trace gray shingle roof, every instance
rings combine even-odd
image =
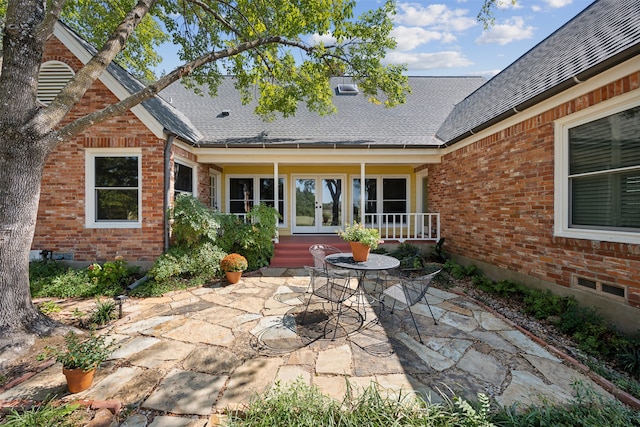
[[[144,101],[142,104],[145,109],[163,126],[165,130],[176,135],[187,142],[196,143],[201,137],[199,131],[189,122],[188,118],[179,111],[159,97],[155,97]],[[114,76],[125,89],[132,94],[144,88],[143,84],[128,72],[116,63],[112,62],[107,67],[107,72]],[[96,54],[97,50],[70,28],[61,22],[58,22],[68,33],[74,37],[83,48],[87,50],[92,56]]]
[[[267,123],[254,114],[255,104],[242,106],[238,92],[234,89],[232,76],[223,80],[216,97],[198,96],[177,83],[165,89],[160,95],[188,117],[203,135],[200,145],[251,145],[255,144],[272,146],[287,145],[333,144],[363,146],[421,146],[438,145],[442,142],[435,139],[435,132],[453,108],[455,104],[486,81],[480,77],[412,77],[408,80],[412,90],[405,104],[389,109],[370,103],[362,93],[355,95],[336,95],[333,100],[338,112],[324,117],[308,111],[303,104],[294,117],[283,118]],[[348,78],[332,78],[332,87],[336,88],[339,83],[349,83]],[[222,115],[223,110],[229,110],[229,115]]]
[[[595,2],[574,18],[458,104],[437,132],[437,137],[450,144],[469,135],[472,130],[476,132],[515,113],[514,109],[520,111],[577,83],[574,78],[583,81],[607,68],[640,54],[640,0],[600,0]]]

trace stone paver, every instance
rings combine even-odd
[[[209,415],[218,395],[227,381],[227,376],[215,376],[207,374],[190,372],[191,371],[172,370],[159,386],[141,406],[145,408],[179,414]]]
[[[316,386],[324,393],[337,399],[344,398],[348,383],[354,396],[373,385],[389,396],[418,394],[439,402],[442,394],[457,393],[472,399],[480,392],[488,393],[504,406],[514,403],[566,402],[573,395],[572,382],[579,380],[607,398],[612,398],[606,391],[497,315],[486,311],[467,297],[432,287],[427,296],[439,324],[435,325],[426,304],[417,304],[413,310],[425,344],[417,342],[415,328],[406,310],[398,310],[392,315],[387,307],[380,320],[367,303],[367,319],[358,331],[338,338],[313,340],[299,336],[294,313],[303,309],[308,281],[304,270],[266,269],[244,278],[236,285],[173,292],[159,298],[131,299],[125,303],[125,318],[118,320],[111,334],[120,345],[98,373],[93,386],[85,392],[63,397],[68,400],[83,398],[94,400],[114,399],[134,409],[122,425],[128,427],[202,427],[221,410],[240,408],[276,382],[286,385],[298,380]],[[53,366],[0,394],[0,400],[27,399],[41,400],[52,394],[65,395],[66,387],[60,365]],[[150,422],[135,411],[136,407],[157,412]]]

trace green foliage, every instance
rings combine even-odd
[[[54,301],[46,301],[39,305],[39,310],[44,314],[56,313],[61,311],[61,307]]]
[[[545,319],[551,316],[558,316],[565,312],[568,306],[574,303],[573,298],[562,297],[552,294],[550,290],[542,291],[525,288],[525,296],[523,301],[525,305],[525,312],[531,314],[538,319]]]
[[[480,405],[473,405],[461,398],[457,397],[442,404],[431,404],[417,397],[389,392],[385,397],[375,383],[356,394],[347,381],[347,395],[343,401],[334,400],[323,394],[316,387],[307,385],[300,379],[289,385],[283,387],[279,382],[267,392],[253,400],[241,416],[231,416],[227,425],[231,427],[252,426],[276,427],[280,426],[313,427],[363,426],[374,427],[409,426],[432,426],[436,427],[475,426],[492,426],[489,417],[489,402],[486,396],[480,395]]]
[[[461,279],[467,277],[471,277],[479,274],[480,273],[478,269],[475,265],[463,266],[458,264],[446,262],[445,266],[451,266],[447,269],[453,277],[457,279]]]
[[[202,243],[202,244],[189,248],[177,246],[171,248],[157,259],[149,273],[155,282],[165,282],[171,279],[181,277],[194,277],[198,276],[209,279],[221,276],[220,261],[227,254],[211,243]]]
[[[179,194],[176,199],[173,208],[170,213],[173,220],[172,229],[172,236],[177,246],[190,246],[200,244],[206,242],[216,242],[220,226],[217,215],[199,200],[191,195],[185,194]]]
[[[350,242],[358,242],[373,249],[377,248],[379,243],[383,243],[378,228],[368,228],[363,224],[355,222],[351,225],[347,224],[344,230],[339,230],[338,235],[344,240]]]
[[[617,363],[633,376],[640,379],[640,339],[636,338],[623,344],[620,352],[616,358]]]
[[[407,242],[403,242],[390,252],[390,256],[400,260],[400,268],[407,269],[414,269],[421,268],[424,264],[420,248],[417,246]]]
[[[96,306],[89,316],[88,321],[90,326],[102,326],[106,325],[112,321],[115,317],[116,311],[116,305],[115,301],[109,299],[102,301],[100,299],[96,299]]]
[[[94,46],[99,48],[103,46],[118,24],[136,1],[130,0],[121,1],[117,4],[112,2],[97,2],[93,0],[75,0],[66,2],[61,19]],[[158,20],[151,16],[146,16],[141,22],[135,32],[127,41],[126,49],[119,53],[115,61],[143,80],[152,80],[156,78],[151,70],[163,60],[155,48],[170,40],[170,36],[164,32]],[[156,8],[154,14],[163,14],[163,8]]]
[[[71,331],[65,335],[65,349],[61,349],[50,347],[46,347],[45,352],[45,356],[55,356],[57,362],[61,363],[66,369],[81,369],[85,371],[89,371],[98,367],[111,353],[116,347],[113,341],[107,342],[105,336],[96,335],[93,331],[86,340],[82,340],[75,332]]]
[[[2,424],[6,427],[74,427],[79,425],[80,416],[73,416],[74,412],[81,406],[78,404],[54,404],[51,399],[39,405],[23,411],[18,411],[13,408]]]
[[[579,382],[573,385],[576,393],[575,398],[567,404],[554,404],[550,402],[523,407],[517,405],[507,408],[503,408],[492,418],[495,424],[502,427],[576,426],[589,427],[627,427],[640,426],[640,419],[637,412],[614,399],[606,400],[601,396]]]
[[[95,284],[97,289],[104,289],[104,293],[112,294],[112,292],[117,292],[122,290],[122,288],[129,284],[132,275],[138,271],[138,267],[129,267],[126,261],[120,257],[116,257],[115,261],[110,261],[106,262],[102,265],[95,263],[87,267],[89,277]]]
[[[60,262],[52,261],[34,261],[30,263],[30,285],[32,298],[43,297],[59,297],[63,298],[76,297],[114,296],[122,293],[124,287],[132,282],[139,269],[138,267],[128,266],[125,260],[118,259],[111,262],[107,262],[102,266],[94,263],[85,269],[75,270]]]

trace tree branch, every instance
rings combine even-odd
[[[56,143],[65,141],[79,134],[96,123],[100,123],[119,115],[148,99],[156,95],[171,84],[190,74],[195,69],[206,64],[225,58],[231,57],[252,49],[269,44],[278,44],[296,47],[307,50],[312,49],[297,42],[290,41],[277,36],[257,39],[252,41],[244,42],[229,48],[204,55],[186,64],[130,96],[99,111],[94,112],[76,120],[53,134]]]
[[[36,128],[42,134],[47,134],[46,130],[57,125],[84,95],[90,86],[94,83],[116,56],[125,46],[126,42],[142,19],[155,4],[158,0],[140,0],[125,17],[113,34],[98,53],[84,66],[75,75],[46,109],[41,110],[32,120],[25,124],[24,128]]]

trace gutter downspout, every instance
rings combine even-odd
[[[170,204],[169,202],[170,198],[170,188],[171,166],[171,151],[175,137],[176,135],[170,134],[166,141],[164,151],[164,186],[163,209],[164,235],[164,249],[165,253],[169,249],[170,237],[170,220],[168,212]]]

